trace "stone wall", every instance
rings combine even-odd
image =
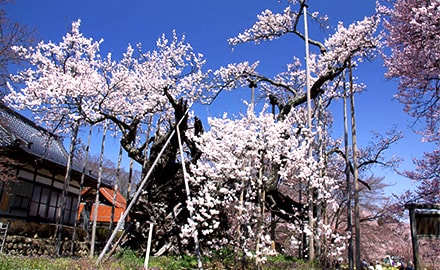
[[[0,222],[8,223],[9,227],[3,249],[4,254],[31,256],[55,256],[57,243],[55,235],[56,228],[56,224],[46,224],[21,220],[8,220],[0,218]],[[76,230],[74,254],[71,254],[71,246],[73,235],[73,227],[67,226],[63,226],[61,247],[59,256],[69,256],[82,257],[90,255],[90,248],[89,235],[84,229],[78,228]],[[107,225],[98,227],[96,231],[95,248],[95,253],[99,253],[106,243],[108,238],[109,232]],[[3,235],[0,235],[0,245],[3,238]]]
[[[8,223],[9,225],[5,242],[3,249],[4,254],[31,256],[55,256],[57,242],[55,237],[56,225],[54,224],[42,224],[37,222],[33,222],[21,220],[10,220],[0,219],[4,224]],[[76,231],[76,242],[73,256],[85,256],[89,255],[89,244],[87,240],[87,232],[78,228]],[[73,228],[68,226],[63,226],[62,237],[63,241],[61,243],[60,255],[65,256],[71,256],[71,247],[73,232]],[[3,239],[3,235],[0,235],[0,244]]]
[[[6,239],[3,249],[3,253],[14,255],[35,256],[54,256],[56,253],[56,242],[54,239],[50,238],[28,237],[19,235],[8,235]],[[84,242],[76,242],[73,255],[78,257],[87,256],[89,253],[89,247],[88,243]],[[71,245],[72,241],[66,237],[61,244],[61,250],[60,255],[65,256],[72,256],[71,251]]]

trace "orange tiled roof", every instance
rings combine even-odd
[[[111,216],[112,207],[114,192],[111,188],[101,187],[100,190],[101,195],[104,196],[107,201],[111,205],[105,204],[99,204],[98,209],[98,213],[97,222],[110,222]],[[113,221],[117,223],[126,208],[126,200],[119,191],[116,194],[115,207],[114,212],[114,216]],[[78,220],[84,207],[84,203],[81,203],[78,212]],[[93,221],[93,217],[94,213],[95,204],[94,202],[90,215],[90,220]],[[82,193],[82,195],[86,194],[92,188],[85,188]]]
[[[108,203],[112,204],[113,203],[113,199],[114,193],[113,189],[105,187],[101,187],[100,190],[100,194],[104,196],[108,202]],[[116,199],[115,206],[121,208],[126,208],[126,200],[124,196],[118,191],[116,195]],[[85,187],[82,192],[82,197],[90,191],[94,189],[90,187]]]
[[[100,192],[109,202],[113,203],[114,191],[111,189],[106,187],[102,187],[100,188]],[[120,192],[118,191],[116,195],[116,197],[115,206],[118,208],[126,208],[126,199],[122,196]]]
[[[111,219],[111,215],[112,207],[107,205],[100,204],[98,207],[98,211],[97,222],[104,222],[109,223]],[[121,208],[115,207],[113,221],[117,223],[125,210],[125,208]],[[90,215],[90,221],[93,221],[94,214],[95,204],[93,204]],[[79,209],[78,214],[78,218],[80,217],[80,213],[81,213],[84,207],[84,203],[81,203]]]

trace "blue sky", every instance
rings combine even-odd
[[[180,1],[176,0],[160,1],[138,0],[79,0],[75,1],[57,0],[16,0],[15,4],[6,5],[8,16],[13,20],[36,28],[41,40],[58,42],[70,27],[73,20],[82,19],[81,30],[85,36],[92,37],[97,40],[103,37],[102,54],[109,52],[116,58],[124,52],[128,44],[142,43],[145,50],[154,49],[155,41],[164,33],[170,37],[174,28],[178,35],[185,34],[187,40],[197,52],[203,53],[207,60],[207,68],[213,69],[235,62],[261,60],[259,71],[264,74],[272,75],[281,71],[293,57],[304,58],[304,45],[294,35],[269,43],[240,45],[232,49],[227,43],[227,39],[236,35],[252,25],[256,19],[256,15],[267,9],[280,12],[285,8],[285,1],[269,0],[225,0],[221,1],[193,0]],[[366,145],[369,141],[372,130],[383,133],[396,126],[406,137],[388,151],[388,155],[398,155],[405,159],[400,169],[413,169],[412,158],[421,157],[423,152],[432,149],[430,145],[420,143],[420,137],[410,129],[412,119],[403,112],[402,105],[391,98],[396,91],[396,84],[385,79],[381,59],[363,64],[355,74],[367,87],[367,91],[356,97],[358,138],[359,146]],[[316,1],[309,0],[309,12],[318,11],[329,16],[330,29],[326,33],[317,29],[316,25],[310,22],[311,38],[319,39],[328,36],[340,20],[346,25],[374,13],[375,1],[369,0],[348,0]],[[250,100],[250,91],[240,90],[229,94],[223,94],[210,106],[195,106],[195,114],[203,117],[220,115],[224,112],[244,112],[243,99]],[[375,170],[374,174],[385,176],[386,182],[393,185],[386,191],[390,193],[399,193],[413,184],[390,170]],[[342,136],[341,122],[342,116],[341,103],[335,103],[332,108],[336,122],[334,130],[336,136]]]

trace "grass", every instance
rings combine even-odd
[[[12,269],[23,270],[56,270],[60,269],[67,270],[139,270],[143,269],[144,258],[138,256],[134,251],[128,250],[124,250],[113,257],[105,261],[99,265],[96,265],[96,258],[67,258],[35,257],[15,256],[0,254],[0,270],[8,270]],[[189,269],[197,269],[197,258],[190,256],[184,256],[179,258],[168,256],[163,256],[159,257],[150,257],[149,264],[150,269],[176,270]],[[311,269],[314,267],[306,262],[298,261],[294,258],[286,256],[277,256],[268,258],[267,262],[259,268],[262,270]],[[214,256],[210,259],[203,259],[203,265],[204,269],[234,269],[234,256],[229,252],[222,252]],[[253,262],[249,261],[245,269],[257,269]]]

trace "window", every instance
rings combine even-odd
[[[58,193],[52,192],[52,197],[51,195],[49,204],[48,213],[48,218],[52,220],[56,220],[56,217],[58,205],[59,204],[58,201],[60,199],[60,195],[62,194]]]
[[[29,205],[30,199],[27,197],[19,195],[15,195],[13,201],[13,202],[11,206],[11,210],[16,210],[27,211]]]
[[[37,216],[37,214],[39,210],[39,201],[41,194],[41,189],[43,189],[39,186],[34,186],[34,188],[32,196],[31,204],[29,212],[30,217],[31,216]]]
[[[38,218],[43,221],[50,222],[56,222],[57,214],[59,208],[61,204],[62,195],[62,191],[60,190],[41,185],[36,184],[33,191],[30,204],[29,216]],[[72,225],[75,221],[77,210],[77,195],[71,193],[66,196],[66,202],[63,215],[64,213],[63,223]]]
[[[77,210],[76,212],[77,201],[78,201],[76,197],[72,195],[68,195],[66,199],[66,204],[65,211],[64,222],[69,224],[73,224],[76,217]]]
[[[48,210],[50,194],[50,189],[46,188],[42,188],[42,190],[39,202],[39,208],[38,215],[39,217],[44,219],[48,219],[48,213],[47,215]]]
[[[56,217],[56,213],[58,197],[60,192],[52,190],[48,187],[44,187],[39,185],[35,185],[32,196],[31,204],[29,212],[29,216],[38,218],[44,221],[49,221],[54,222]]]

